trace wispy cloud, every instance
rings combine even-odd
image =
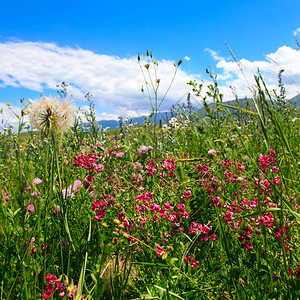
[[[213,59],[217,61],[224,60],[224,57],[220,56],[219,56],[217,52],[211,49],[207,48],[204,49],[205,52],[209,52],[210,54],[213,58]]]
[[[300,33],[300,27],[298,28],[297,29],[293,31],[293,35],[296,36]]]
[[[184,58],[185,60],[190,61],[192,59],[190,57],[186,56]]]
[[[0,130],[4,129],[5,128],[9,128],[9,126],[13,126],[15,129],[18,125],[18,120],[14,114],[15,113],[18,115],[22,114],[21,113],[21,108],[17,106],[11,104],[9,108],[6,103],[1,103],[0,101]]]

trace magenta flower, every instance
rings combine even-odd
[[[270,156],[275,157],[276,155],[276,151],[274,150],[269,150],[269,152]]]
[[[273,277],[273,281],[278,281],[280,277],[279,275],[274,274]]]
[[[164,208],[168,211],[174,210],[172,209],[175,208],[171,206],[171,202],[167,202],[165,203],[164,204]]]
[[[189,260],[191,256],[186,257],[184,258],[184,262],[188,263]]]
[[[100,175],[101,175],[101,173],[104,169],[104,165],[102,164],[98,164],[98,166],[96,168],[97,173]]]
[[[300,280],[300,265],[297,265],[296,279],[296,280]]]
[[[191,258],[190,264],[191,262],[191,267],[198,267],[199,266],[199,262],[197,261],[193,258],[192,260]]]
[[[158,216],[156,214],[153,216],[153,220],[156,221],[158,220]]]
[[[212,242],[213,241],[216,241],[216,237],[218,237],[216,235],[212,234],[210,238]]]
[[[158,244],[156,246],[156,252],[159,257],[162,257],[165,251],[163,247]]]

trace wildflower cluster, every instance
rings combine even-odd
[[[53,297],[56,291],[60,294],[58,294],[59,297],[63,297],[68,296],[68,298],[74,300],[78,298],[76,298],[77,290],[77,285],[69,284],[68,281],[64,282],[62,282],[62,276],[58,279],[56,276],[52,275],[50,273],[46,275],[46,280],[47,284],[45,290],[45,294],[41,295],[43,299],[47,299]],[[79,298],[84,299],[83,295]]]

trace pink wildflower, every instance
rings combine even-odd
[[[162,257],[164,253],[164,251],[165,251],[163,247],[158,244],[156,246],[156,252],[159,257]]]
[[[41,179],[37,178],[33,179],[33,184],[35,184],[37,186],[43,182]]]
[[[149,147],[143,146],[142,145],[138,151],[139,155],[141,155],[149,150],[153,149],[152,146],[147,146]]]
[[[212,155],[217,153],[217,151],[213,149],[211,149],[208,151],[208,155]]]
[[[121,151],[116,153],[115,156],[119,158],[123,156],[124,155],[124,151],[122,149]]]
[[[78,192],[81,187],[82,189],[82,182],[79,180],[75,180],[73,186],[73,193],[77,193]]]
[[[33,203],[31,203],[27,206],[26,210],[33,214],[35,211]]]
[[[40,193],[35,191],[34,190],[31,194],[32,199],[33,198],[37,198]]]

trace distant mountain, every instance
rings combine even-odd
[[[297,95],[291,99],[290,100],[291,102],[296,104],[296,106],[300,106],[300,94]]]
[[[102,120],[98,121],[98,123],[104,129],[108,127],[111,129],[114,129],[119,127],[119,121],[113,120]],[[171,113],[170,111],[168,112],[159,112],[157,115],[157,123],[161,120],[165,122],[171,118]],[[295,105],[300,107],[300,94],[299,94],[289,100],[290,103],[295,103]],[[132,122],[135,123],[139,124],[143,123],[146,117],[144,116],[140,116],[142,117],[132,118]],[[238,99],[239,103],[242,108],[246,108],[247,99],[245,98],[241,98],[243,99]],[[202,108],[198,110],[198,112],[201,118],[203,118],[207,115],[205,111],[203,106]],[[236,100],[231,100],[229,101],[223,102],[223,103],[228,105],[235,106],[236,102]],[[212,108],[213,108],[217,105],[215,103],[211,103],[208,105]],[[252,99],[248,99],[250,103],[251,107],[254,104]],[[233,111],[233,108],[228,110]]]
[[[111,129],[114,129],[119,127],[120,125],[119,121],[113,120],[101,120],[97,122],[99,123],[98,124],[102,126],[103,130],[104,129],[108,127]],[[166,117],[168,117],[170,120],[171,112],[158,112],[157,115],[157,122],[161,121],[159,120],[166,121]],[[140,124],[144,122],[146,117],[147,116],[140,116],[142,117],[130,118],[128,119],[133,121],[132,122],[133,124],[135,123]],[[152,121],[153,123],[153,120]]]

